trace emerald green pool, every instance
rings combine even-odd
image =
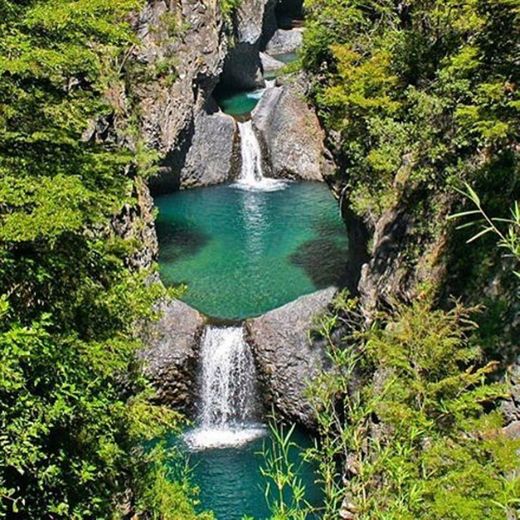
[[[258,103],[264,91],[262,88],[258,90],[235,93],[227,96],[219,97],[217,101],[222,111],[230,115],[235,116],[245,115],[251,113]]]
[[[187,450],[192,471],[192,482],[199,488],[200,511],[213,511],[217,520],[242,520],[245,516],[258,520],[266,520],[271,517],[265,496],[266,479],[261,475],[261,468],[264,464],[262,451],[270,446],[271,440],[267,435],[241,446],[199,451],[190,451],[188,447],[181,444],[181,449]],[[308,463],[304,463],[302,458],[304,449],[312,445],[312,439],[303,432],[296,430],[291,438],[295,445],[290,452],[290,461],[299,469],[298,474],[306,489],[306,500],[313,506],[319,508],[322,504],[323,494],[316,482],[318,477],[316,467]],[[167,441],[170,446],[179,446],[179,439],[173,434]]]
[[[299,56],[297,52],[288,52],[290,53],[285,53],[271,56],[275,59],[281,62],[286,64],[290,64],[298,60]]]
[[[275,191],[249,191],[228,185],[177,192],[155,199],[159,210],[157,229],[160,245],[159,263],[162,280],[167,285],[186,284],[188,288],[183,297],[185,302],[209,316],[226,319],[242,319],[258,315],[294,300],[303,295],[339,283],[346,264],[348,244],[345,227],[340,217],[337,204],[326,185],[320,183],[300,182],[287,184],[286,188]]]

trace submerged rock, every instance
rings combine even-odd
[[[336,292],[336,288],[332,287],[303,297],[280,308],[269,312],[258,318],[251,320],[247,323],[248,337],[254,353],[260,382],[263,387],[267,407],[274,405],[278,412],[285,418],[311,428],[315,427],[315,415],[307,396],[307,389],[310,382],[328,368],[323,342],[310,339],[310,332],[314,329],[316,317],[325,312]]]
[[[171,300],[159,303],[157,310],[162,314],[159,320],[148,324],[143,334],[143,340],[146,346],[140,354],[143,364],[144,373],[151,381],[156,391],[156,399],[159,403],[185,410],[191,408],[196,390],[196,374],[198,363],[199,340],[205,323],[202,315],[195,310],[179,300]]]
[[[298,81],[277,88],[268,89],[253,112],[252,117],[253,124],[258,135],[264,152],[264,157],[269,175],[276,178],[286,178],[296,180],[303,180],[322,181],[333,171],[333,166],[327,155],[327,151],[324,145],[325,136],[315,112],[305,101],[304,88]]]

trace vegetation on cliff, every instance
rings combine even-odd
[[[489,381],[489,377],[496,369],[496,363],[486,363],[481,350],[471,338],[475,324],[470,318],[471,311],[458,304],[450,311],[433,309],[427,293],[411,306],[399,305],[391,315],[383,315],[366,331],[360,333],[355,320],[357,303],[352,300],[338,300],[337,312],[322,320],[322,331],[329,344],[329,352],[337,372],[323,376],[313,389],[323,441],[321,447],[314,455],[320,462],[327,496],[326,518],[333,518],[342,509],[346,518],[367,519],[504,519],[517,510],[520,493],[520,480],[515,472],[520,459],[515,454],[520,442],[508,439],[502,432],[503,418],[496,406],[508,393],[507,385]],[[333,333],[340,323],[348,332],[339,342]],[[345,480],[337,479],[343,473]]]
[[[462,180],[496,189],[499,195],[510,198],[515,187],[514,154],[519,128],[519,114],[517,52],[520,6],[515,0],[500,0],[411,2],[339,0],[307,0],[308,25],[303,56],[304,67],[318,77],[314,96],[326,126],[339,134],[337,148],[349,188],[349,201],[356,212],[373,221],[387,208],[391,207],[407,184],[433,191],[451,190],[453,185],[460,187]]]
[[[506,363],[513,361],[514,348],[507,313],[518,308],[517,280],[510,266],[518,259],[518,209],[512,203],[518,196],[518,159],[519,111],[517,54],[520,5],[517,0],[499,0],[412,2],[337,0],[307,0],[307,26],[302,63],[314,81],[312,96],[327,131],[339,165],[338,181],[352,210],[372,229],[386,212],[398,208],[406,215],[414,215],[416,250],[400,251],[411,273],[426,244],[443,237],[450,273],[436,286],[417,292],[417,302],[392,302],[391,309],[373,316],[369,326],[357,300],[338,301],[338,308],[321,322],[322,335],[327,338],[334,369],[312,387],[322,440],[310,456],[318,461],[326,496],[324,518],[369,519],[445,519],[516,518],[520,501],[518,442],[505,437],[500,402],[510,394],[506,384],[496,384],[498,363],[488,361],[490,353]],[[469,302],[490,305],[492,310],[468,309],[445,297],[442,310],[434,296],[453,290]],[[445,216],[460,209],[459,218],[465,218],[463,229],[455,229]],[[493,298],[483,298],[490,281],[496,283]],[[302,508],[279,518],[303,518]],[[283,480],[284,469],[275,478]]]
[[[124,64],[135,39],[127,18],[130,12],[141,7],[140,0],[62,0],[26,1],[4,0],[0,2],[0,488],[0,518],[118,518],[117,505],[126,504],[137,512],[161,514],[161,500],[168,495],[168,506],[176,502],[183,519],[195,517],[184,483],[169,485],[157,460],[158,450],[145,454],[140,445],[148,438],[177,423],[177,416],[146,404],[147,384],[140,378],[134,356],[137,347],[136,322],[151,313],[151,304],[163,290],[144,283],[147,272],[131,272],[128,259],[140,244],[117,236],[111,225],[123,208],[136,208],[138,188],[153,158],[136,140],[127,110],[119,101],[124,98]],[[162,518],[180,518],[170,508]]]

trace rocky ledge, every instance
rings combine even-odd
[[[311,333],[315,326],[317,317],[325,312],[336,294],[336,288],[332,287],[303,297],[246,323],[248,340],[252,347],[267,410],[273,406],[282,417],[290,421],[294,421],[311,429],[315,427],[315,416],[313,408],[307,396],[308,385],[329,366],[327,360],[323,342],[311,340]]]

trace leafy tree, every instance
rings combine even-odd
[[[124,60],[136,39],[128,21],[130,12],[141,7],[141,0],[1,0],[0,5],[0,487],[0,518],[121,518],[116,505],[128,501],[143,516],[153,510],[154,518],[179,518],[166,510],[159,491],[168,489],[183,505],[183,518],[195,518],[194,508],[181,483],[166,484],[157,453],[144,452],[144,440],[178,424],[180,418],[164,409],[146,405],[147,383],[140,377],[134,351],[138,346],[136,323],[152,316],[151,305],[164,290],[146,282],[149,272],[132,272],[129,259],[139,244],[116,236],[111,224],[122,209],[135,207],[140,189],[154,158],[136,139],[129,107],[124,104]]]
[[[487,381],[497,365],[482,362],[481,351],[468,338],[475,325],[469,319],[469,311],[457,304],[451,311],[433,310],[427,296],[410,306],[399,306],[394,316],[387,316],[364,333],[353,332],[338,343],[333,333],[342,320],[350,329],[356,306],[356,301],[338,302],[343,311],[324,318],[322,330],[330,345],[330,354],[336,370],[324,376],[313,389],[323,442],[313,454],[320,465],[328,501],[324,518],[335,518],[341,508],[344,518],[369,519],[502,519],[516,511],[520,502],[520,481],[515,471],[518,466],[518,442],[506,438],[501,431],[501,415],[493,405],[508,393],[505,386]]]

